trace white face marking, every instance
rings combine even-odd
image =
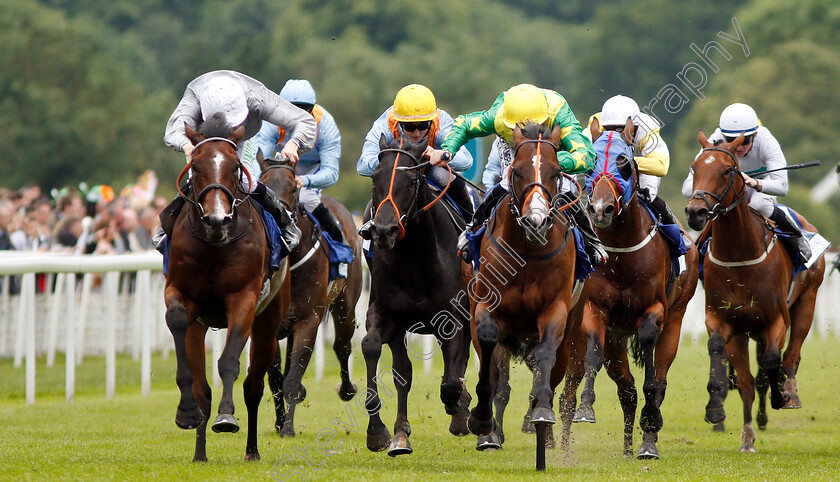
[[[531,197],[528,208],[528,216],[534,226],[541,226],[547,216],[549,209],[549,205],[547,200],[541,190],[537,190]],[[532,163],[535,173],[535,182],[541,185],[541,175],[540,171],[541,165],[541,154],[538,148],[537,150],[532,158]]]
[[[213,216],[223,217],[227,215],[226,208],[223,202],[223,196],[220,191],[218,196],[217,196],[210,215]],[[221,153],[216,153],[213,160],[214,172],[215,178],[218,179],[221,177],[221,166],[225,158]]]
[[[711,155],[705,159],[704,162],[706,164],[711,164],[716,159]]]

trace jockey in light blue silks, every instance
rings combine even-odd
[[[309,113],[317,122],[317,134],[314,148],[301,156],[296,166],[296,184],[300,188],[299,201],[304,208],[314,216],[322,228],[337,242],[341,242],[343,237],[340,225],[331,212],[321,203],[321,191],[337,182],[339,177],[339,162],[341,154],[341,136],[335,121],[331,114],[316,102],[316,94],[310,83],[303,79],[291,79],[286,82],[279,95],[297,107]],[[257,150],[261,150],[267,157],[281,152],[291,136],[286,130],[265,120],[252,145],[246,148],[243,162],[249,163],[259,177],[260,169],[258,163],[254,162]]]

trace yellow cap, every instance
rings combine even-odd
[[[435,98],[432,92],[427,87],[417,84],[411,84],[402,88],[397,94],[394,101],[394,112],[396,120],[400,122],[420,122],[433,120],[438,115],[438,111]]]
[[[549,115],[547,100],[542,90],[535,86],[530,84],[521,84],[511,88],[504,93],[503,116],[503,121],[506,126],[512,129],[518,124],[523,124],[529,121],[539,124],[545,123]]]

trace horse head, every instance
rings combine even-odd
[[[416,143],[404,136],[389,143],[382,134],[380,142],[379,164],[372,176],[372,199],[375,210],[371,231],[375,243],[378,248],[385,249],[393,248],[395,241],[404,237],[406,221],[418,213],[418,198],[425,182],[423,169],[428,163],[420,161],[429,142],[425,138]]]
[[[261,173],[260,180],[273,191],[278,199],[293,216],[296,217],[300,190],[296,183],[296,165],[289,159],[264,158],[261,150],[258,150],[256,157],[261,169]]]
[[[746,186],[740,170],[739,163],[735,152],[744,140],[743,134],[730,143],[720,143],[716,145],[709,142],[702,130],[699,131],[698,140],[703,149],[700,154],[690,166],[693,173],[693,193],[685,209],[688,224],[693,229],[700,231],[705,227],[708,221],[713,220],[719,215],[727,213],[738,205],[746,196]]]
[[[596,118],[590,127],[596,156],[595,168],[586,177],[586,184],[590,197],[587,208],[589,215],[596,227],[606,229],[612,224],[613,220],[619,216],[635,198],[638,191],[638,169],[633,157],[633,141],[635,133],[635,126],[629,118],[623,129],[600,132],[600,126]]]
[[[189,170],[193,187],[191,196],[187,198],[199,215],[207,237],[207,241],[215,245],[225,244],[230,238],[229,232],[237,205],[241,202],[236,197],[244,170],[237,154],[237,146],[244,134],[244,125],[232,131],[227,127],[223,117],[217,115],[203,123],[198,132],[185,123],[185,133],[195,147],[190,160],[179,177],[179,183],[184,174]]]
[[[558,123],[551,132],[546,125],[530,123],[523,126],[517,125],[514,130],[514,158],[510,167],[508,180],[512,194],[511,207],[518,223],[525,229],[528,242],[535,245],[545,243],[545,234],[554,224],[552,207],[557,200],[562,174],[557,157],[558,147],[562,128]]]

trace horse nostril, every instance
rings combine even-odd
[[[615,206],[611,205],[607,205],[603,210],[603,215],[606,216],[612,216],[615,212],[616,211]]]

